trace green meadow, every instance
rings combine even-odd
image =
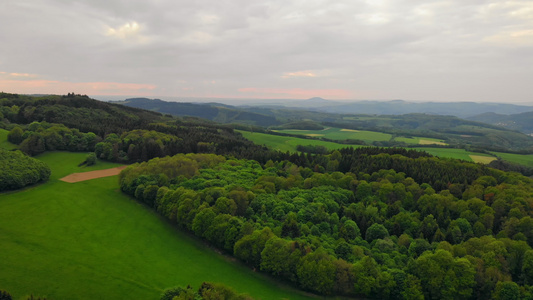
[[[378,132],[368,131],[363,131],[347,129],[335,128],[332,127],[321,130],[278,130],[278,132],[283,133],[297,135],[301,135],[315,137],[322,137],[334,140],[348,140],[346,139],[361,140],[370,143],[374,141],[389,141],[392,137],[390,134]]]
[[[8,291],[17,299],[25,299],[30,293],[52,299],[158,299],[163,289],[174,286],[198,286],[204,281],[220,282],[259,299],[308,299],[312,297],[280,284],[217,252],[198,240],[180,231],[143,205],[123,194],[119,190],[116,176],[75,183],[66,183],[57,179],[72,173],[114,167],[118,164],[99,162],[91,167],[77,167],[79,163],[85,159],[86,153],[52,152],[37,157],[51,166],[52,176],[48,182],[17,191],[0,194],[0,288]]]
[[[373,131],[358,130],[335,128],[331,127],[320,130],[277,130],[277,132],[283,133],[321,138],[321,137],[333,140],[361,140],[368,144],[376,141],[378,142],[389,141],[393,138],[391,134]],[[395,137],[394,140],[400,142],[404,142],[408,144],[416,144],[427,145],[429,144],[446,145],[443,140],[431,138],[419,137]]]
[[[497,152],[493,152],[496,156],[500,157],[504,160],[508,161],[512,163],[518,164],[530,167],[533,167],[533,154],[526,155],[518,154],[505,153]]]
[[[431,138],[421,137],[408,137],[410,138],[404,137],[399,137],[395,138],[395,140],[400,142],[404,142],[408,144],[412,144],[429,145],[433,144],[440,145],[446,145],[446,144],[443,140]]]
[[[472,152],[463,149],[447,148],[415,148],[415,149],[427,152],[435,156],[449,158],[461,159],[466,161],[483,163],[487,164],[493,160],[497,158],[488,154]]]
[[[281,136],[259,133],[253,133],[245,131],[238,131],[246,138],[257,144],[262,144],[273,149],[285,152],[285,151],[296,152],[297,145],[320,145],[325,147],[330,150],[346,147],[360,147],[356,145],[349,145],[310,139],[291,137]],[[461,159],[466,161],[483,163],[487,164],[497,158],[488,154],[470,152],[463,149],[447,148],[437,148],[421,147],[419,148],[412,148],[418,150],[425,151],[433,155],[440,157]],[[525,162],[529,162],[533,164],[533,155],[529,156],[525,155],[510,155],[518,162],[520,158]],[[434,139],[426,139],[437,142],[440,140]],[[301,131],[293,130],[292,132],[303,132]],[[418,138],[422,140],[426,138]]]
[[[9,131],[0,128],[0,148],[3,148],[9,150],[14,149],[18,146],[7,141],[7,136],[9,132]]]
[[[292,137],[273,135],[261,133],[244,131],[239,131],[246,139],[250,140],[255,143],[261,145],[265,145],[269,148],[285,152],[287,151],[292,152],[297,152],[296,147],[299,145],[317,145],[326,147],[329,150],[333,150],[353,145],[346,145],[330,142],[313,139],[298,138]]]

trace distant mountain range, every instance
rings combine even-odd
[[[410,102],[402,100],[380,101],[365,101],[349,102],[331,101],[320,98],[311,98],[311,99],[297,103],[301,107],[313,108],[314,110],[331,113],[350,114],[365,114],[388,115],[399,115],[411,113],[420,113],[440,115],[452,115],[462,118],[466,118],[481,114],[490,112],[507,115],[533,111],[533,106],[498,103],[455,102]],[[289,103],[291,106],[296,103]]]
[[[282,109],[286,108],[302,110],[302,109],[323,112],[339,114],[361,114],[384,115],[399,115],[413,113],[419,113],[439,115],[450,115],[465,119],[486,113],[494,113],[502,115],[520,114],[526,112],[533,112],[533,105],[524,105],[500,103],[456,102],[413,102],[402,100],[376,101],[377,100],[341,101],[337,101],[329,100],[318,97],[314,97],[306,100],[290,99],[241,99],[219,98],[174,98],[164,99],[165,101],[173,103],[185,103],[204,104],[209,103],[216,106],[223,106],[234,109],[240,108],[244,108],[249,111],[253,108]],[[129,101],[135,98],[125,100]]]
[[[282,124],[275,117],[251,112],[228,105],[217,103],[193,103],[171,102],[163,101],[159,99],[137,98],[131,98],[123,101],[115,102],[123,105],[155,111],[165,114],[170,114],[176,116],[188,116],[197,117],[221,123],[237,123],[261,126],[269,126]]]
[[[498,103],[452,102],[424,102],[420,103],[401,100],[381,101],[368,101],[346,102],[328,100],[318,97],[305,100],[288,100],[283,102],[262,100],[256,100],[240,105],[230,105],[212,102],[208,103],[202,102],[181,102],[165,101],[158,99],[132,98],[117,102],[125,105],[180,116],[194,116],[222,123],[241,123],[262,126],[270,126],[277,125],[291,120],[291,110],[307,111],[310,119],[318,120],[317,116],[320,115],[322,121],[333,118],[330,114],[401,115],[415,113],[420,113],[434,115],[448,115],[479,122],[500,126],[529,134],[533,132],[533,106]],[[230,99],[218,99],[222,101],[230,101]]]

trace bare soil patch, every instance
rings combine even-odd
[[[74,173],[59,179],[65,182],[72,183],[89,180],[99,178],[113,176],[117,175],[121,172],[120,171],[127,167],[128,166],[121,166],[119,167],[101,170],[92,171],[79,173]]]

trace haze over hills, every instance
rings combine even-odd
[[[333,113],[350,113],[373,114],[380,114],[391,115],[413,113],[421,113],[441,115],[453,115],[461,118],[465,118],[483,113],[492,112],[503,114],[515,114],[533,110],[533,106],[515,105],[516,104],[493,103],[461,102],[426,102],[418,103],[399,100],[393,100],[391,101],[362,101],[351,103],[334,105],[336,104],[319,107],[318,110]]]
[[[291,99],[241,99],[219,98],[184,98],[180,99],[171,97],[163,100],[168,102],[189,103],[216,103],[246,108],[256,107],[267,108],[284,108],[305,109],[322,112],[341,114],[362,114],[385,115],[397,115],[413,113],[420,113],[440,115],[450,115],[462,118],[468,118],[485,113],[495,113],[505,115],[517,114],[533,111],[533,106],[503,103],[461,102],[415,102],[400,100],[379,101],[375,100],[343,101],[334,101],[316,97],[305,100]]]

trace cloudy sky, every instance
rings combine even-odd
[[[49,93],[64,94],[71,92],[92,95],[133,95],[155,97],[296,98],[322,97],[328,99],[400,99],[416,101],[464,101],[520,103],[533,105],[533,1],[449,0],[445,1],[403,0],[230,0],[0,0],[0,91],[21,93]]]

